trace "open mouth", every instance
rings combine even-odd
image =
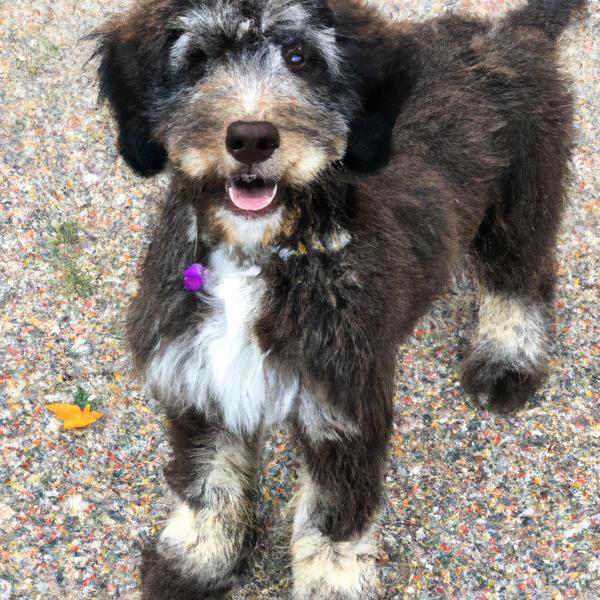
[[[251,179],[229,177],[226,183],[226,188],[228,197],[230,204],[229,208],[236,212],[252,217],[264,215],[275,208],[279,195],[279,187],[277,182],[269,182],[259,177],[255,177]]]

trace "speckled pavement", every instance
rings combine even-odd
[[[165,186],[165,179],[141,180],[132,175],[117,156],[114,132],[106,107],[97,107],[93,65],[85,63],[93,48],[79,39],[125,4],[124,0],[0,0],[0,518],[0,600],[23,599],[137,598],[139,546],[167,516],[168,499],[161,470],[167,455],[161,412],[132,377],[122,337],[124,309],[136,286],[134,277]],[[592,1],[587,20],[574,24],[562,40],[564,64],[574,78],[577,101],[577,144],[570,207],[560,243],[560,281],[556,301],[556,337],[550,378],[532,406],[517,416],[499,418],[470,405],[457,382],[458,361],[474,323],[475,299],[467,278],[460,279],[420,325],[400,354],[394,435],[387,484],[387,503],[381,519],[381,564],[389,599],[600,598],[600,449],[598,277],[600,161],[600,4]],[[268,439],[258,508],[260,535],[250,573],[235,599],[280,599],[288,596],[290,580],[288,544],[296,459],[284,432]],[[380,1],[389,18],[424,18],[455,8],[490,15],[504,14],[516,1]],[[90,402],[106,416],[87,429],[67,432],[45,408],[47,402]]]

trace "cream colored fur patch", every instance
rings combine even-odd
[[[494,294],[485,294],[482,299],[479,311],[479,326],[475,346],[485,345],[495,354],[494,358],[503,359],[515,364],[516,367],[523,367],[537,362],[544,355],[546,345],[545,320],[542,308],[534,303],[525,303],[522,299]]]
[[[322,534],[313,523],[311,516],[315,508],[316,488],[305,470],[301,476],[301,486],[299,494],[296,499],[297,505],[294,524],[291,553],[294,582],[293,599],[298,600],[308,600],[327,599],[338,594],[349,600],[372,600],[382,597],[382,591],[378,576],[375,558],[377,553],[374,541],[374,525],[359,536],[347,541],[335,542]]]
[[[221,505],[192,508],[186,503],[180,502],[159,538],[157,549],[164,556],[177,561],[179,571],[185,576],[199,578],[203,580],[218,579],[227,575],[237,561],[243,546],[245,531],[245,522],[234,505],[227,503]]]

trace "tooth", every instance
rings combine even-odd
[[[271,194],[270,201],[272,201],[273,200],[277,192],[278,188],[278,184],[275,184],[272,195]]]

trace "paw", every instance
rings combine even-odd
[[[292,596],[293,600],[380,600],[384,597],[382,589],[379,582],[375,586],[364,587],[354,590],[349,590],[336,587],[332,588],[325,585],[321,586],[317,585],[306,589],[300,589],[295,587]]]
[[[462,382],[465,390],[492,410],[505,413],[517,410],[522,407],[538,388],[544,379],[546,362],[548,321],[546,307],[541,304],[518,297],[492,293],[484,293],[479,311],[479,324],[477,334],[470,354],[463,364]]]
[[[463,364],[462,383],[466,392],[478,400],[483,400],[486,408],[499,413],[508,413],[515,412],[522,408],[538,389],[545,378],[545,370],[539,365],[532,365],[526,370],[516,369],[509,364],[500,361],[495,362],[488,357],[479,357],[475,351]]]
[[[295,540],[292,546],[293,571],[294,581],[293,600],[379,600],[383,595],[375,558],[375,549],[369,532],[356,539],[342,542],[334,542],[314,529]]]
[[[156,544],[151,544],[144,549],[141,568],[142,590],[142,600],[215,600],[224,598],[226,593],[233,585],[233,578],[229,578],[229,581],[222,581],[218,584],[208,585],[196,578],[181,573],[178,568],[178,561],[171,557],[165,557],[157,549]]]
[[[246,522],[240,518],[239,508],[225,503],[218,510],[211,507],[193,507],[181,501],[156,542],[145,550],[142,566],[142,578],[143,600],[188,600],[222,598],[224,593],[234,586],[247,561],[248,539]]]
[[[362,580],[358,585],[351,587],[343,583],[329,583],[325,580],[318,581],[314,581],[307,586],[295,582],[292,595],[293,600],[380,600],[384,597],[383,593],[383,589],[378,578],[373,577],[368,580]]]

